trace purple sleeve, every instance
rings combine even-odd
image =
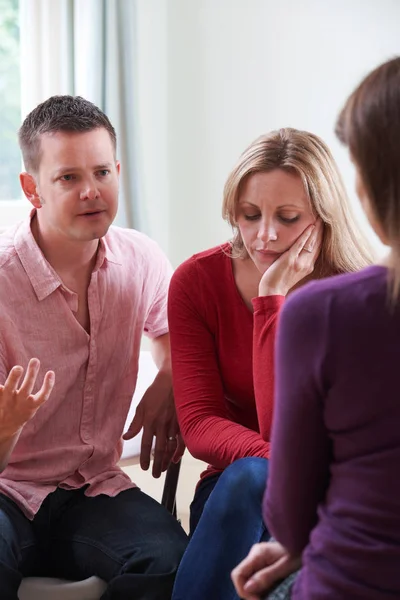
[[[283,308],[277,337],[275,403],[272,433],[272,444],[268,485],[263,507],[264,518],[271,533],[293,556],[301,554],[308,542],[310,533],[317,520],[317,507],[324,497],[328,481],[330,456],[330,442],[324,423],[324,401],[328,387],[327,363],[328,317],[329,303],[319,294],[313,295],[311,285],[289,297]]]

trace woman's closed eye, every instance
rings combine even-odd
[[[250,221],[254,221],[260,218],[260,213],[256,214],[245,214],[243,215],[245,219],[245,220]]]
[[[300,214],[296,214],[292,216],[290,215],[277,215],[277,217],[282,223],[287,224],[292,224],[296,222],[300,219]],[[244,219],[248,221],[256,221],[261,218],[261,213],[254,213],[252,214],[243,214]]]
[[[281,215],[279,217],[280,221],[286,224],[291,224],[295,223],[299,220],[300,216],[300,215],[291,216]]]

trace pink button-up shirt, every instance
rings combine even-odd
[[[45,371],[54,370],[56,376],[54,389],[49,399],[24,427],[7,467],[0,475],[0,491],[16,502],[28,518],[32,519],[46,496],[58,487],[74,489],[87,485],[86,496],[102,494],[113,496],[135,485],[117,464],[122,450],[121,437],[136,383],[141,337],[143,332],[153,339],[168,332],[166,308],[168,287],[172,269],[166,258],[155,243],[139,232],[113,227],[100,242],[97,259],[88,290],[88,301],[91,327],[89,335],[74,317],[78,302],[77,295],[65,287],[36,244],[28,220],[0,236],[0,384],[4,382],[11,368],[17,364],[26,367],[31,356],[39,358],[41,363],[37,389],[41,386]]]

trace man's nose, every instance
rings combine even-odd
[[[82,200],[94,200],[99,197],[99,191],[95,181],[87,181],[84,186],[82,190],[80,196]]]

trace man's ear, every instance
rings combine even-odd
[[[26,197],[33,206],[37,209],[41,208],[41,202],[37,188],[36,182],[33,176],[25,171],[20,174],[20,181],[21,187]]]

